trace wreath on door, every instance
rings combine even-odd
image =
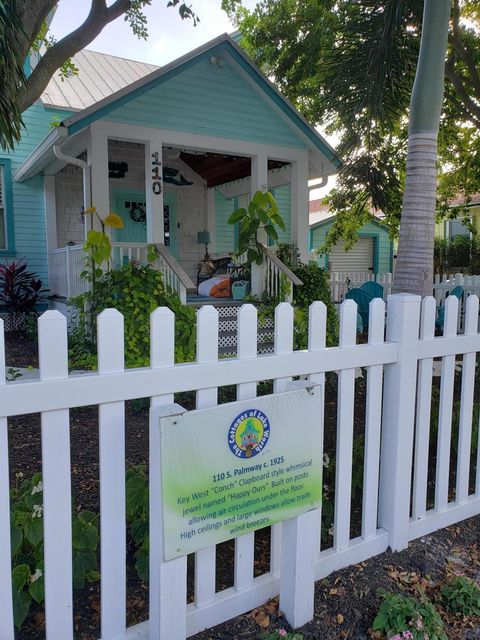
[[[146,214],[145,210],[142,206],[138,205],[132,205],[132,206],[129,213],[131,219],[135,222],[144,222],[146,219]]]

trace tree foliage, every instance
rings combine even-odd
[[[20,138],[22,122],[21,113],[38,99],[46,87],[53,74],[60,69],[63,76],[70,72],[78,72],[70,58],[96,38],[107,25],[122,16],[137,37],[144,39],[148,36],[147,18],[144,11],[145,7],[152,4],[152,0],[115,0],[109,3],[105,0],[90,0],[90,11],[82,24],[57,42],[49,32],[50,17],[62,0],[0,0],[0,72],[2,80],[2,90],[0,94],[0,146],[5,149],[11,149]],[[194,26],[199,19],[190,6],[181,0],[154,0],[178,11],[181,19],[192,19]],[[27,78],[23,71],[23,64],[33,52],[37,61]]]
[[[339,175],[336,189],[330,194],[330,205],[337,216],[329,239],[331,243],[341,235],[350,244],[356,237],[356,231],[372,214],[372,209],[383,211],[392,234],[398,231],[404,185],[409,103],[414,79],[421,33],[423,0],[261,0],[253,11],[246,10],[239,0],[223,0],[223,6],[234,19],[242,34],[242,45],[280,86],[282,90],[308,118],[339,138],[338,151],[344,163]],[[461,195],[465,204],[480,187],[480,0],[453,0],[446,71],[446,89],[439,141],[439,210],[452,216],[462,212],[462,207],[452,211],[448,205],[453,196]]]
[[[0,143],[4,146],[12,147],[15,141],[19,139],[22,122],[20,109],[17,98],[17,88],[26,82],[23,70],[23,59],[15,50],[17,36],[22,30],[21,22],[16,14],[12,3],[7,0],[0,0],[0,76],[2,80],[2,89],[0,93]],[[9,83],[5,80],[9,78]]]

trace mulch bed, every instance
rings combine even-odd
[[[480,516],[412,543],[407,551],[397,554],[385,553],[364,563],[340,571],[317,583],[315,593],[315,619],[301,630],[306,639],[327,638],[331,640],[338,638],[362,639],[371,637],[369,631],[380,601],[376,593],[377,588],[412,591],[421,581],[431,596],[435,597],[435,586],[454,565],[475,579],[480,580]],[[98,407],[82,407],[71,411],[71,448],[72,490],[75,509],[99,511],[98,430]],[[18,416],[9,420],[10,458],[10,475],[13,483],[17,472],[21,472],[27,477],[41,470],[40,415]],[[274,601],[248,615],[243,615],[208,631],[195,635],[195,640],[219,639],[256,640],[262,632],[281,628],[290,629]],[[75,637],[79,640],[97,640],[100,636],[100,585],[96,583],[74,593]],[[138,402],[126,402],[126,467],[148,461],[148,411]],[[148,619],[148,586],[142,583],[134,571],[133,547],[128,550],[127,618],[129,626]],[[35,342],[18,333],[6,335],[7,364],[14,367],[38,366],[37,346]],[[233,585],[233,542],[217,545],[217,591]],[[325,416],[326,446],[334,456],[336,416],[336,382],[328,381]],[[16,638],[23,640],[45,638],[43,609],[39,608],[32,612]],[[269,530],[256,533],[255,576],[269,571]],[[447,617],[449,639],[480,638],[480,621],[466,623]],[[365,383],[360,379],[356,386],[355,431],[360,434],[364,426],[365,404]],[[361,503],[352,503],[352,534],[358,534]],[[193,558],[188,559],[188,602],[193,600]],[[175,399],[189,409],[194,407],[194,396],[189,393]],[[225,388],[219,391],[220,401],[232,400],[232,390]]]
[[[315,594],[315,619],[296,631],[304,635],[304,640],[338,640],[347,638],[351,640],[367,640],[371,638],[370,628],[381,601],[377,594],[379,588],[414,595],[421,585],[433,601],[436,595],[438,583],[454,572],[461,572],[480,582],[480,517],[476,517],[413,542],[407,550],[397,553],[386,552],[363,563],[343,569],[316,583]],[[251,612],[193,636],[191,640],[257,640],[263,631],[273,631],[280,628],[292,630],[278,609],[277,602],[273,601]],[[448,638],[452,640],[480,639],[480,618],[466,621],[442,611]]]

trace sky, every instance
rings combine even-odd
[[[167,0],[152,0],[152,6],[144,8],[148,21],[149,37],[147,41],[141,40],[134,36],[128,24],[121,18],[108,25],[102,32],[88,47],[92,50],[137,60],[161,66],[225,32],[230,33],[235,30],[224,11],[220,9],[221,0],[189,0],[189,4],[201,20],[194,28],[192,20],[181,20],[177,8],[167,8]],[[51,31],[55,38],[59,39],[81,24],[87,15],[90,5],[89,0],[61,0],[51,26]],[[243,3],[249,8],[253,8],[256,4],[255,0],[247,0]]]
[[[144,8],[148,21],[149,38],[143,41],[134,36],[128,24],[121,18],[107,25],[98,37],[89,44],[87,48],[96,51],[162,66],[221,34],[234,32],[235,28],[221,8],[221,0],[188,0],[193,10],[200,17],[200,22],[194,28],[192,20],[181,20],[177,8],[167,8],[167,0],[152,0],[152,6]],[[83,22],[87,15],[91,4],[89,0],[60,0],[59,4],[51,25],[51,33],[57,40],[69,33]],[[311,199],[321,197],[326,194],[335,183],[331,177],[326,188],[312,191]],[[244,0],[243,5],[252,9],[256,4],[256,0]]]

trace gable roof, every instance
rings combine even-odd
[[[57,108],[73,111],[80,111],[93,105],[158,69],[158,67],[154,65],[105,54],[86,49],[77,53],[72,59],[73,64],[78,70],[79,74],[72,74],[62,78],[60,72],[55,73],[48,84],[40,99],[43,105],[48,108]]]
[[[98,119],[105,118],[114,111],[203,61],[226,54],[268,104],[279,112],[292,132],[306,143],[311,152],[311,161],[318,166],[326,164],[323,175],[333,174],[342,164],[335,150],[278,90],[228,34],[223,34],[163,67],[158,68],[144,76],[95,102],[80,111],[69,115],[53,130],[45,138],[18,169],[15,174],[15,180],[23,181],[38,173],[54,161],[53,146],[63,141],[80,139],[77,135]],[[69,153],[73,154],[75,147],[74,141]],[[122,60],[109,55],[109,59],[117,61]],[[104,54],[96,54],[101,56],[106,60]],[[72,78],[70,84],[75,83]]]
[[[327,225],[332,222],[336,218],[335,214],[330,214],[326,217],[323,217],[319,220],[314,220],[309,223],[310,231],[312,231]],[[380,219],[374,215],[364,224],[370,223],[377,226],[383,230],[388,232],[388,229],[385,223]]]
[[[213,54],[216,49],[224,48],[247,74],[267,95],[277,106],[308,139],[311,144],[319,151],[337,168],[341,167],[341,162],[333,148],[278,90],[229,35],[225,33],[163,67],[159,68],[146,76],[127,86],[78,113],[66,118],[61,124],[68,129],[69,135],[77,132],[99,118],[104,117],[109,113],[176,75],[186,68],[196,63],[202,58]]]

